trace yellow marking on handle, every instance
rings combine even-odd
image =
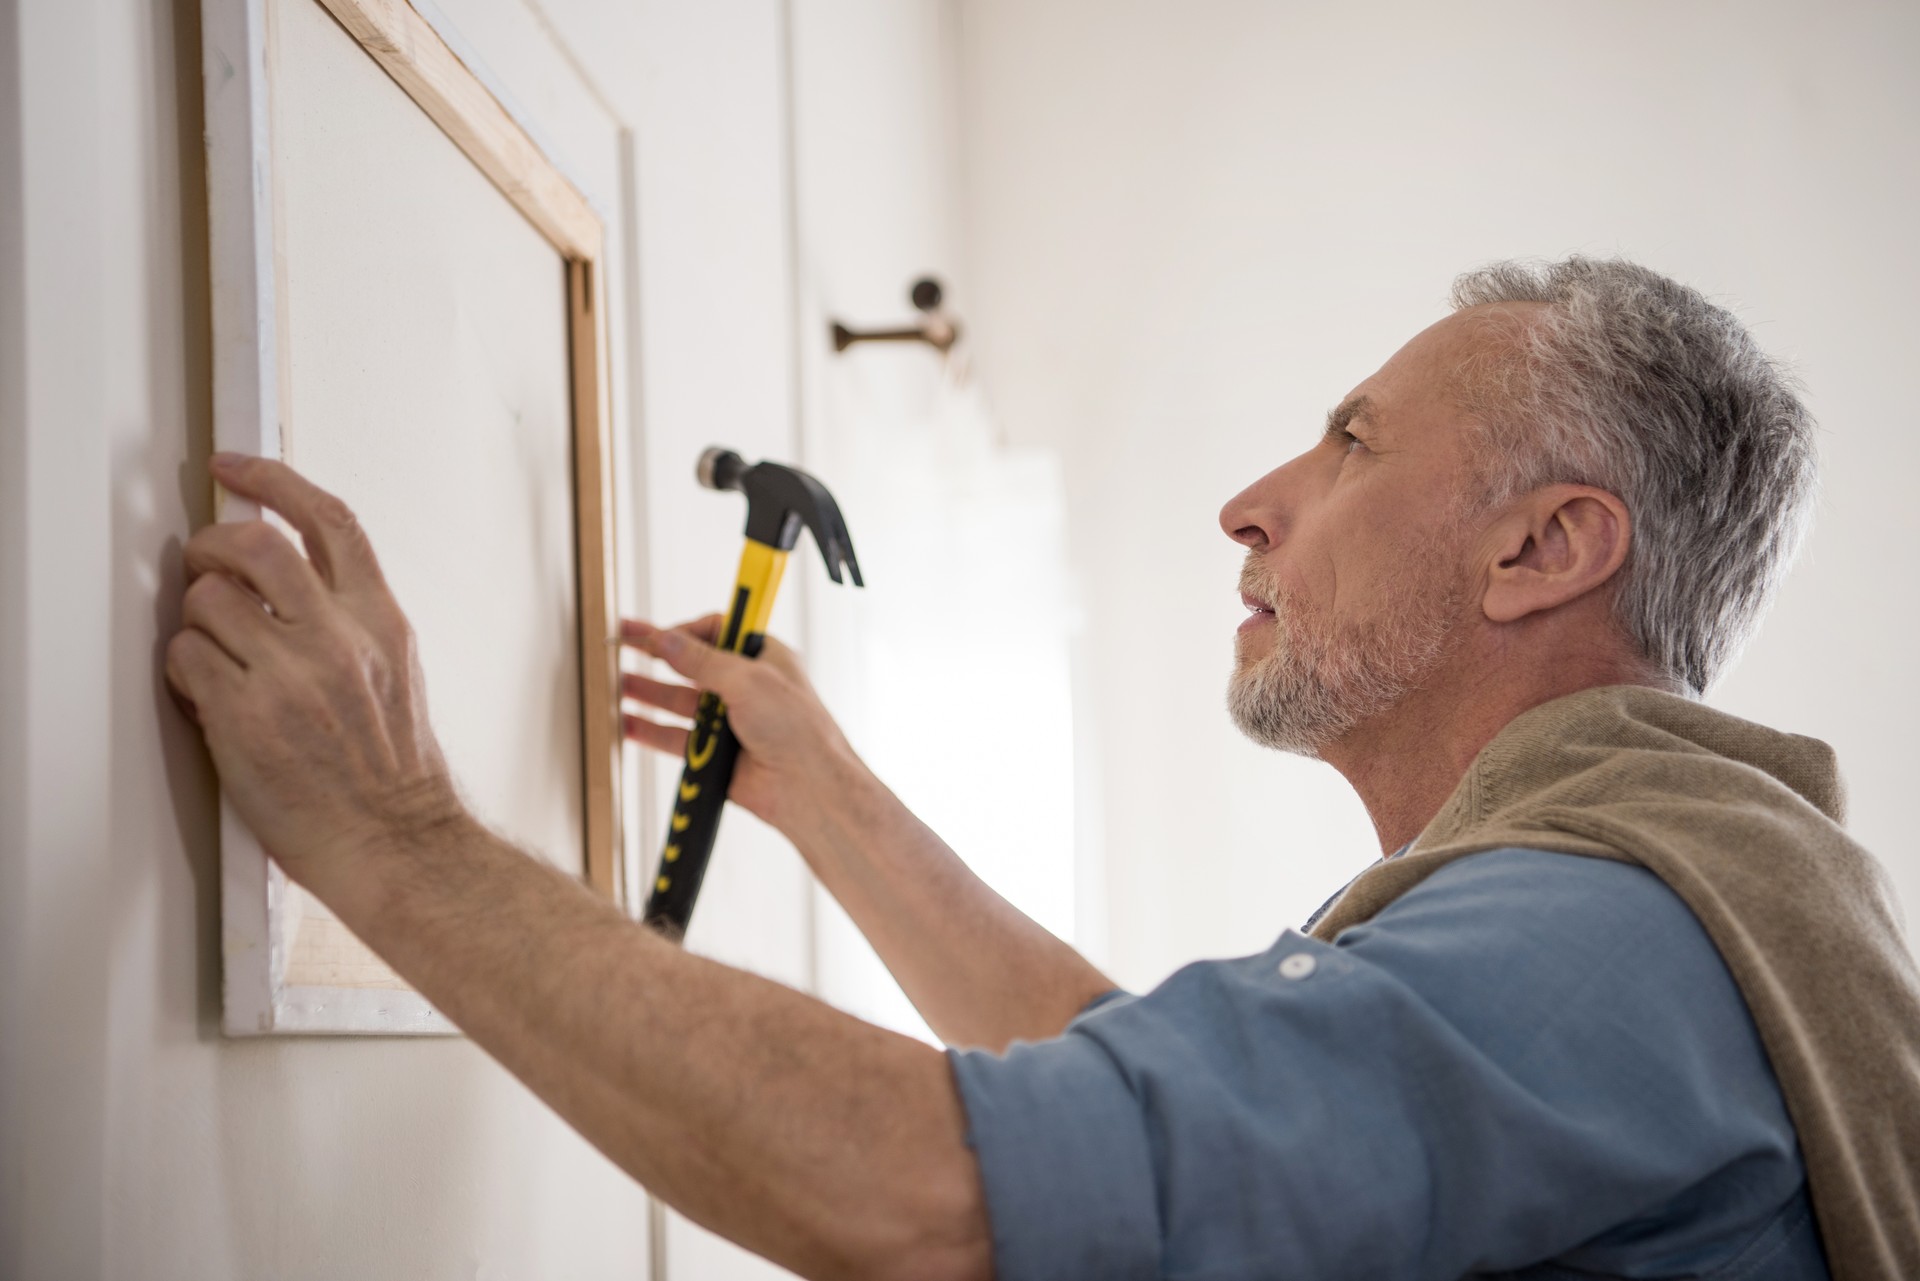
[[[671,863],[677,860],[681,852],[680,848],[677,845],[669,844],[665,849],[663,853],[663,861],[667,863]]]
[[[690,826],[691,816],[681,813],[675,813],[670,821],[673,832],[683,832]]]
[[[711,760],[717,749],[720,725],[716,722],[706,740],[704,748],[700,746],[697,735],[690,737],[687,758],[688,768],[695,771],[702,769]]]
[[[658,878],[655,885],[656,891],[663,893],[667,891],[670,885],[670,879],[663,875]]]
[[[679,799],[683,802],[690,802],[698,797],[701,789],[699,784],[682,781],[679,788]]]

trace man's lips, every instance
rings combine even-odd
[[[1251,612],[1237,630],[1244,631],[1274,619],[1274,612],[1271,606],[1242,592],[1241,598],[1243,605]]]

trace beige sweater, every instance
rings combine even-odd
[[[1744,995],[1783,1091],[1808,1171],[1811,1199],[1836,1281],[1920,1281],[1920,979],[1884,869],[1842,830],[1842,791],[1832,750],[1818,740],[1785,734],[1649,688],[1616,686],[1591,689],[1534,708],[1514,720],[1480,753],[1449,800],[1408,851],[1363,873],[1312,930],[1323,940],[1370,918],[1438,868],[1467,854],[1511,845],[1637,863],[1654,872],[1687,903],[1714,941]]]

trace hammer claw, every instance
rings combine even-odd
[[[828,558],[830,574],[836,583],[842,581],[838,564],[843,564],[854,586],[865,586],[850,542],[843,527],[833,552]]]

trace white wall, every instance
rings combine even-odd
[[[1055,443],[1068,459],[1073,546],[1091,610],[1084,673],[1105,767],[1111,961],[1122,981],[1147,985],[1187,959],[1255,950],[1298,921],[1372,856],[1371,829],[1342,781],[1327,768],[1261,752],[1238,739],[1221,709],[1237,606],[1235,549],[1214,524],[1223,500],[1312,441],[1325,410],[1443,308],[1452,275],[1493,257],[1624,252],[1734,303],[1772,351],[1797,363],[1824,429],[1825,499],[1809,549],[1768,626],[1713,701],[1735,712],[1832,741],[1852,784],[1854,832],[1891,864],[1912,909],[1920,909],[1920,867],[1899,808],[1920,766],[1910,723],[1920,709],[1910,638],[1920,621],[1919,589],[1902,553],[1920,534],[1909,481],[1920,461],[1907,373],[1920,340],[1920,270],[1910,233],[1920,185],[1912,139],[1920,121],[1920,10],[1870,3],[1287,3],[1258,0],[965,0],[962,59],[971,296],[984,369],[1015,439]]]
[[[1005,449],[988,388],[972,377],[967,264],[962,260],[957,12],[951,0],[798,0],[793,30],[798,328],[805,460],[830,484],[847,515],[869,587],[859,592],[829,587],[809,549],[802,557],[814,586],[805,637],[815,681],[867,762],[993,886],[1029,915],[1068,938],[1076,933],[1072,731],[1063,507],[1057,460],[1050,451]],[[816,932],[817,991],[869,1021],[935,1039],[846,916],[822,894]],[[833,319],[857,330],[894,327],[918,319],[907,299],[910,282],[928,274],[944,281],[961,342],[945,357],[924,345],[862,344],[836,355],[826,338]]]
[[[27,710],[26,636],[27,554],[24,296],[25,251],[22,170],[20,28],[14,0],[0,1],[0,725],[23,726]],[[27,840],[28,745],[23,732],[0,730],[0,1260],[11,1264],[25,1254],[25,1224],[21,1210],[25,1193],[24,1132],[25,1046],[16,1031],[25,1027],[26,991],[18,976],[24,972],[27,948],[18,907],[31,884],[24,852]]]
[[[883,699],[912,698],[912,691],[874,689],[873,627],[902,578],[919,569],[899,555],[904,529],[878,526],[890,480],[899,479],[891,462],[926,425],[939,394],[941,359],[930,347],[883,344],[834,353],[827,335],[836,319],[855,329],[888,328],[917,319],[907,297],[912,280],[930,274],[948,283],[950,294],[960,273],[956,52],[952,7],[943,0],[796,0],[791,31],[797,306],[804,462],[830,486],[846,517],[868,587],[860,591],[830,584],[810,547],[802,547],[798,569],[813,588],[804,638],[811,677],[855,745],[881,774],[900,786],[900,770],[871,731]],[[872,950],[829,896],[816,891],[816,971],[820,994],[865,1018],[911,1034],[930,1035]]]

